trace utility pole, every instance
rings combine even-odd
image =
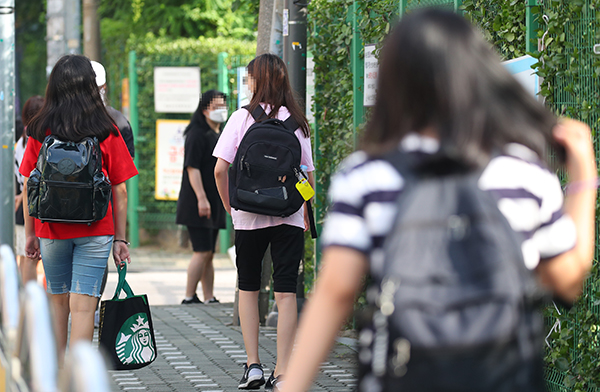
[[[14,175],[14,158],[15,106],[15,52],[14,48],[15,40],[15,25],[14,0],[0,0],[0,183],[4,185],[0,186],[0,244],[8,244],[13,250],[15,216],[14,211],[15,182]]]
[[[81,10],[79,0],[47,0],[47,65],[46,72],[48,76],[59,58],[66,54],[74,54],[81,53],[80,48],[80,38]]]
[[[306,103],[306,78],[307,74],[306,69],[307,33],[307,8],[309,0],[285,0],[283,12],[282,30],[283,40],[283,59],[287,67],[292,89],[300,99],[300,104],[303,108]],[[297,296],[300,306],[304,299],[304,266],[302,265],[301,270],[299,274],[297,288]]]
[[[259,14],[257,45],[256,56],[266,53],[271,53],[281,57],[283,56],[282,44],[283,39],[282,32],[282,19],[284,4],[284,0],[262,0],[260,5]]]
[[[306,99],[306,58],[307,36],[307,0],[285,0],[285,4],[283,12],[283,59],[288,69],[291,86],[295,93],[300,97],[302,106],[304,106]]]
[[[83,53],[91,60],[101,62],[100,24],[98,16],[98,0],[83,0],[83,37],[84,35]]]

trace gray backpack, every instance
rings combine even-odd
[[[542,321],[539,311],[541,296],[534,274],[525,267],[521,247],[522,240],[499,210],[495,196],[477,187],[481,171],[468,170],[458,162],[443,158],[415,166],[409,162],[405,153],[395,153],[387,159],[398,169],[405,181],[405,186],[397,201],[397,216],[392,230],[385,239],[383,268],[372,272],[375,306],[372,316],[370,374],[387,383],[405,383],[405,390],[420,390],[493,391],[498,379],[538,357],[541,349]],[[527,374],[522,382],[532,389],[539,374]],[[487,355],[496,355],[497,367],[485,365]],[[519,390],[516,384],[506,390]],[[528,373],[536,373],[537,369],[530,369]]]

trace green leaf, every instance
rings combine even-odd
[[[568,370],[569,368],[569,362],[564,358],[558,358],[554,363],[554,364],[558,370],[563,371],[563,372]]]

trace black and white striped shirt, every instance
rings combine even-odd
[[[543,164],[535,153],[522,145],[508,144],[501,155],[493,158],[483,172],[479,181],[479,187],[494,194],[498,200],[498,207],[515,231],[522,233],[525,239],[521,247],[527,268],[534,269],[541,260],[556,256],[572,248],[576,241],[576,228],[570,217],[563,214],[563,195],[558,178]],[[387,161],[369,158],[366,153],[359,151],[348,157],[332,180],[329,194],[331,205],[324,227],[322,239],[323,248],[334,245],[352,248],[362,252],[374,259],[374,255],[382,250],[383,243],[394,222],[396,211],[395,202],[403,188],[404,180],[395,168]],[[432,154],[438,150],[438,142],[433,139],[412,134],[403,139],[400,147],[407,152]]]

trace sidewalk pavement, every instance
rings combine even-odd
[[[191,251],[171,251],[145,247],[131,250],[132,262],[128,269],[127,279],[136,294],[147,294],[150,302],[158,352],[158,357],[150,366],[134,371],[109,371],[112,391],[144,391],[159,392],[174,391],[229,392],[238,391],[237,386],[243,372],[242,366],[246,359],[241,329],[232,325],[236,271],[230,259],[225,255],[215,255],[215,295],[221,300],[222,304],[200,305],[179,305],[185,286],[186,267],[191,257]],[[357,362],[355,349],[356,339],[339,338],[327,362],[323,364],[311,391],[349,392],[356,389]],[[274,365],[276,354],[276,328],[260,327],[259,352],[265,371],[265,377],[269,376]],[[107,287],[103,299],[112,297],[117,278],[115,267],[111,260]],[[94,337],[97,342],[97,328]]]
[[[180,304],[185,295],[185,289],[187,277],[187,267],[192,256],[192,250],[166,250],[155,247],[142,247],[130,250],[132,262],[128,265],[127,274],[127,280],[135,293],[147,294],[151,305],[173,305]],[[222,302],[233,302],[237,275],[234,264],[227,255],[215,254],[213,262],[215,270],[214,295]],[[109,262],[109,273],[106,288],[102,299],[104,300],[112,298],[118,279],[118,275],[112,258]],[[198,295],[202,300],[201,286],[199,286]]]

